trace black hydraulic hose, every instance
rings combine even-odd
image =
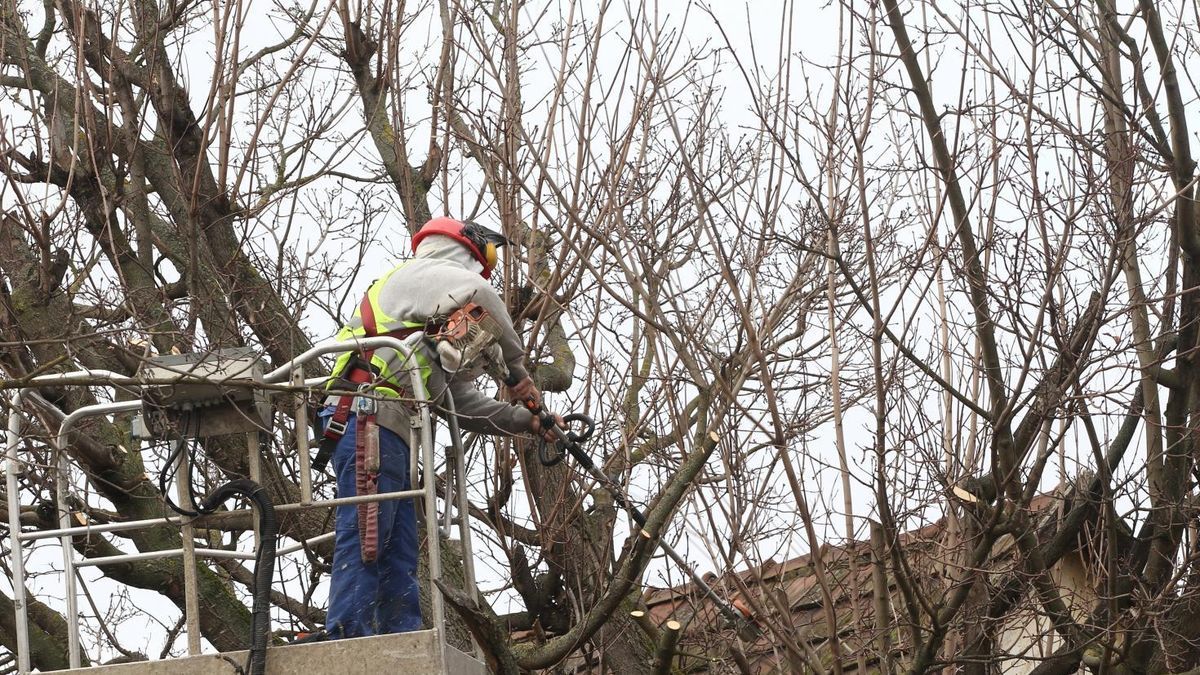
[[[270,627],[270,594],[275,566],[278,534],[278,523],[274,507],[264,487],[248,479],[236,479],[218,486],[198,505],[192,496],[193,510],[188,510],[174,503],[167,489],[168,472],[187,441],[181,439],[170,454],[159,479],[160,489],[168,506],[181,515],[192,517],[214,513],[222,503],[232,497],[241,496],[250,503],[258,518],[258,532],[260,539],[255,559],[251,633],[248,669],[249,675],[263,675],[265,671],[266,652]],[[191,494],[191,485],[187,485],[189,494]],[[190,480],[190,463],[187,476]]]
[[[263,675],[265,671],[266,652],[270,627],[270,591],[272,583],[276,557],[278,525],[274,507],[264,487],[248,479],[237,479],[217,487],[200,505],[201,513],[212,513],[223,502],[232,496],[241,496],[250,502],[258,516],[260,542],[255,560],[252,614],[252,630],[248,670],[251,675]]]

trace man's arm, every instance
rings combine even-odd
[[[516,406],[488,397],[477,390],[471,382],[455,378],[450,381],[449,390],[453,397],[455,408],[460,426],[468,431],[498,435],[516,435],[533,431],[533,415],[524,407]],[[438,406],[443,412],[446,406]],[[439,403],[445,397],[438,397]]]

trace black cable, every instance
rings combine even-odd
[[[192,501],[193,510],[186,509],[175,503],[168,488],[170,481],[176,477],[177,469],[176,462],[181,452],[183,452],[187,441],[186,437],[181,437],[178,441],[174,442],[172,450],[168,453],[163,467],[159,475],[158,486],[161,494],[167,506],[178,514],[189,517],[196,517],[202,514],[195,507],[194,497]],[[184,411],[181,418],[182,425],[186,430],[190,424],[192,413]],[[189,495],[191,495],[191,477],[190,472],[187,476],[188,480]]]
[[[565,457],[565,453],[556,446],[558,445],[552,445],[541,438],[538,438],[538,445],[537,450],[540,463],[546,467],[551,467],[560,463]]]
[[[249,501],[258,516],[260,543],[256,552],[254,573],[251,640],[248,669],[250,675],[264,675],[266,651],[270,625],[270,594],[276,557],[278,525],[274,508],[264,487],[248,479],[236,479],[218,487],[199,505],[202,512],[212,513],[225,501],[231,497],[240,496]]]
[[[200,513],[207,513],[196,500],[194,472],[196,466],[199,446],[200,416],[192,414],[192,431],[186,435],[188,446],[188,460],[185,466],[186,476],[187,493],[192,509]]]
[[[265,659],[270,623],[270,591],[273,578],[277,547],[278,523],[273,505],[264,487],[248,479],[236,479],[220,485],[198,504],[195,498],[192,468],[195,464],[198,448],[199,416],[187,410],[181,417],[184,434],[174,445],[159,476],[159,489],[168,507],[183,516],[194,517],[215,513],[223,502],[232,497],[242,497],[249,503],[257,516],[260,541],[256,552],[254,572],[251,636],[247,670],[251,675],[263,675],[265,671]],[[188,455],[185,477],[191,510],[182,507],[174,502],[168,489],[169,482],[177,473],[176,461],[185,448]]]

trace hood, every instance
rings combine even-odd
[[[481,274],[484,266],[476,259],[468,248],[450,237],[439,235],[430,235],[423,239],[416,249],[415,259],[443,260],[455,263],[477,274]]]

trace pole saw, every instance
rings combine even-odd
[[[615,503],[627,511],[636,524],[645,531],[647,520],[642,511],[631,502],[620,485],[602,471],[583,449],[582,444],[591,438],[595,429],[595,422],[586,414],[574,413],[563,416],[562,421],[567,428],[560,427],[554,415],[531,398],[523,402],[526,408],[537,417],[543,429],[551,429],[557,438],[555,445],[558,452],[550,455],[545,446],[539,447],[539,459],[544,466],[553,466],[562,461],[566,454],[570,454],[613,498]],[[655,543],[672,561],[689,574],[695,587],[699,588],[744,640],[753,641],[762,635],[761,630],[742,613],[718,595],[713,588],[703,580],[677,551],[660,537],[655,537]],[[505,382],[509,387],[518,384],[512,378],[506,378]],[[571,426],[577,424],[583,427],[581,432],[572,431]]]

